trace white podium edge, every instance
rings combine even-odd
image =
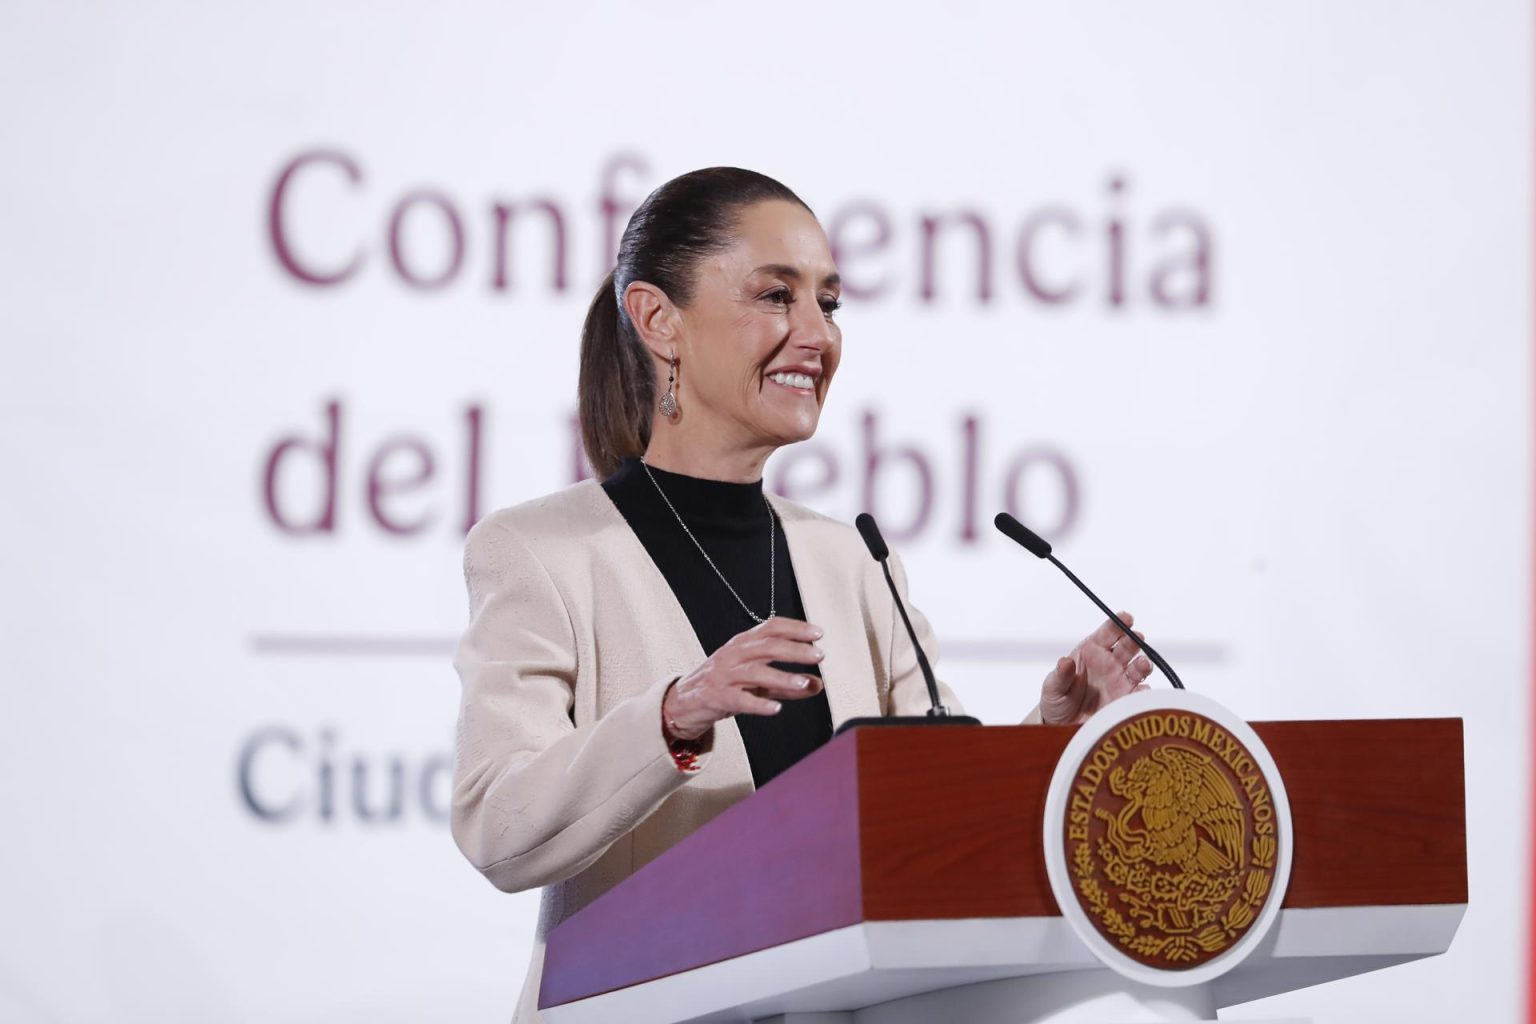
[[[922,993],[1000,979],[1104,968],[1064,917],[1057,917],[865,922],[542,1010],[545,1024],[645,1024],[745,1022],[787,1013],[853,1010]],[[1237,968],[1211,982],[1217,1006],[1232,1005],[1446,952],[1465,912],[1465,904],[1297,909],[1282,910],[1262,944]]]

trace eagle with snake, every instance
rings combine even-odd
[[[1244,820],[1241,805],[1232,785],[1206,754],[1177,745],[1163,745],[1136,761],[1128,771],[1117,767],[1109,776],[1110,791],[1128,801],[1116,815],[1100,810],[1099,815],[1107,824],[1106,836],[1127,865],[1144,861],[1159,867],[1172,865],[1208,877],[1226,875],[1244,866]]]

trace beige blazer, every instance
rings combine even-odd
[[[490,514],[467,537],[464,563],[471,618],[453,661],[462,681],[451,814],[452,834],[466,858],[497,887],[508,892],[544,887],[535,949],[515,1018],[518,1024],[535,1024],[544,937],[550,928],[754,790],[740,731],[730,719],[716,725],[700,772],[684,774],[674,766],[661,732],[660,702],[667,686],[706,658],[694,630],[648,553],[596,480],[587,481],[546,497]],[[808,620],[824,628],[822,670],[834,726],[853,716],[925,713],[929,702],[914,654],[878,566],[852,528],[783,499],[771,498],[783,526]],[[938,653],[926,618],[909,606],[912,623],[931,658]],[[905,574],[893,555],[891,569],[905,601]],[[954,694],[943,687],[942,699],[956,709]]]

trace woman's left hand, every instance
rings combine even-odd
[[[1148,688],[1145,681],[1152,671],[1152,664],[1112,621],[1107,620],[1075,647],[1069,656],[1060,659],[1043,683],[1039,710],[1044,724],[1076,724],[1084,721],[1101,707],[1126,694]],[[1117,617],[1129,627],[1134,622],[1130,612],[1120,612]]]

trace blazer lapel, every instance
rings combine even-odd
[[[871,660],[871,644],[858,598],[858,581],[849,575],[845,559],[823,549],[829,541],[817,520],[806,519],[793,508],[785,509],[781,501],[774,501],[774,510],[780,514],[796,579],[808,621],[820,626],[826,633],[818,644],[826,655],[820,666],[834,729],[849,718],[881,714]]]
[[[650,591],[646,599],[631,606],[631,628],[642,639],[638,646],[652,662],[638,680],[642,688],[665,676],[687,674],[706,659],[695,631],[663,574],[599,483],[589,480],[578,486],[590,486],[594,510],[611,527],[607,534],[614,546],[608,563]],[[733,717],[716,723],[714,746],[701,774],[720,786],[739,785],[743,779],[749,788],[753,785],[745,744]]]

